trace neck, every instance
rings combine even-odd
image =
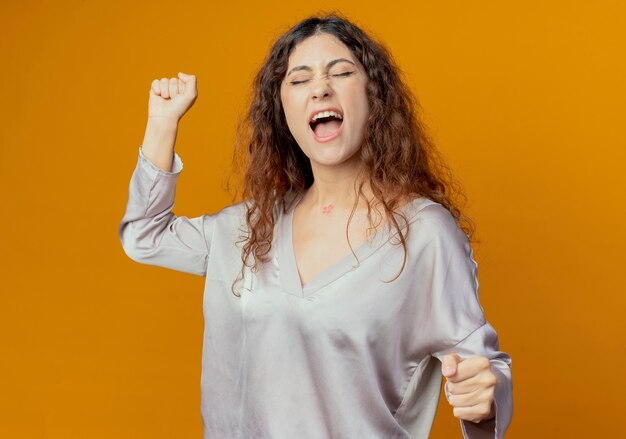
[[[306,196],[308,204],[314,208],[327,212],[331,210],[351,210],[359,194],[355,190],[355,184],[358,189],[358,183],[360,166],[348,163],[342,165],[344,166],[330,167],[326,167],[312,164],[312,168],[314,177],[314,182],[307,192]],[[368,199],[372,197],[368,182],[363,185],[363,192]],[[364,200],[360,200],[358,204],[364,203]]]

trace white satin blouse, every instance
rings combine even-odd
[[[292,207],[286,213],[276,208],[277,221],[269,263],[256,273],[247,272],[237,298],[231,292],[231,285],[241,268],[240,232],[245,226],[243,202],[214,213],[192,218],[173,214],[176,184],[184,163],[176,152],[171,173],[160,169],[145,158],[140,147],[137,165],[131,177],[127,207],[118,231],[125,253],[136,262],[169,268],[206,277],[203,305],[204,327],[201,385],[201,411],[205,438],[250,439],[427,439],[439,400],[442,379],[440,358],[447,353],[457,353],[464,358],[476,355],[487,356],[498,379],[495,394],[496,418],[477,424],[460,420],[464,439],[503,438],[512,416],[511,356],[500,351],[496,330],[486,321],[478,296],[477,267],[469,240],[443,205],[421,197],[401,208],[410,221],[406,266],[399,278],[389,284],[402,265],[403,251],[388,228],[382,228],[361,246],[324,270],[302,288],[292,246]]]

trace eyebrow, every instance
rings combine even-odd
[[[326,67],[329,68],[336,64],[340,62],[347,62],[351,64],[356,66],[353,62],[347,59],[343,58],[339,58],[333,60],[328,63]],[[297,66],[293,68],[288,72],[286,76],[288,76],[292,73],[296,71],[305,70],[312,71],[311,67],[304,65],[300,65],[302,66]]]

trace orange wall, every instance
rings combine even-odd
[[[190,1],[179,3],[152,0],[143,2],[115,1],[4,2],[0,18],[1,85],[0,178],[2,249],[0,311],[0,438],[146,438],[201,437],[200,386],[203,278],[133,263],[123,252],[116,233],[146,122],[148,91],[152,79],[184,72],[197,74],[199,97],[192,111],[183,119],[176,148],[186,165],[178,187],[176,213],[190,217],[216,211],[230,201],[221,188],[230,157],[236,118],[243,109],[248,85],[275,36],[318,8],[337,8],[390,46],[422,104],[427,124],[466,189],[481,243],[475,247],[483,308],[500,337],[501,349],[513,355],[515,412],[508,438],[574,438],[611,437],[611,431],[621,431],[624,343],[626,212],[624,205],[626,36],[620,28],[626,9],[621,2],[562,1],[558,2],[373,1],[293,2],[264,1],[251,3]],[[443,396],[432,438],[462,437],[458,423]]]

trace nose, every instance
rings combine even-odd
[[[332,89],[328,79],[328,75],[324,75],[317,79],[312,81],[311,93],[312,99],[322,99],[327,97],[332,94]]]

